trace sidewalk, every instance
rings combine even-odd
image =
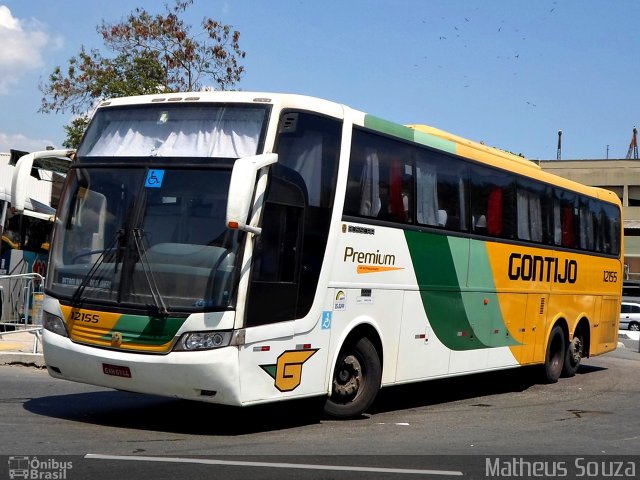
[[[12,332],[0,332],[0,365],[16,364],[28,366],[33,366],[41,368],[45,367],[41,343],[36,338],[35,332],[24,331]]]
[[[619,330],[619,338],[624,338],[638,341],[639,339],[640,341],[640,331]]]

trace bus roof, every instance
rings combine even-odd
[[[511,161],[517,162],[525,166],[540,169],[539,165],[523,157],[495,147],[488,146],[482,143],[476,142],[427,125],[417,124],[405,125],[409,128],[425,133],[433,135],[458,144],[463,145],[476,150],[504,158]]]

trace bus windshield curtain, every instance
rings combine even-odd
[[[245,118],[197,120],[181,119],[164,123],[153,120],[132,120],[124,119],[108,123],[95,144],[86,152],[84,156],[149,156],[212,157],[237,158],[256,154],[263,121],[254,115],[247,114]]]

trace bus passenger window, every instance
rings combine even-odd
[[[350,162],[344,214],[399,223],[412,223],[414,218],[414,195],[413,150],[404,143],[389,139],[367,132],[355,130],[353,136],[352,151]]]
[[[551,195],[550,188],[541,183],[522,179],[518,179],[517,184],[516,202],[517,224],[517,239],[524,240],[540,243],[549,243],[549,239],[551,230],[549,226],[549,203],[546,199]]]
[[[472,166],[470,175],[471,186],[472,229],[475,233],[500,238],[514,238],[515,234],[516,221],[515,176],[504,172],[480,166]]]
[[[576,228],[579,227],[578,204],[578,197],[573,193],[560,189],[555,189],[554,198],[554,243],[563,247],[574,248],[578,247],[577,242]]]
[[[442,227],[460,232],[466,230],[467,182],[467,172],[465,164],[455,164],[447,157],[426,150],[417,152],[415,172],[416,194],[416,203],[415,218],[417,223],[423,225]]]
[[[486,225],[488,234],[494,236],[502,236],[503,232],[503,197],[502,190],[498,187],[494,187],[489,194],[487,202],[487,218]]]

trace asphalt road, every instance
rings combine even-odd
[[[26,458],[42,471],[71,462],[65,478],[225,478],[312,478],[460,478],[487,478],[488,462],[533,455],[544,463],[545,468],[564,468],[556,463],[568,461],[570,475],[576,459],[593,455],[606,455],[604,462],[592,460],[598,473],[612,461],[624,461],[628,468],[640,469],[640,457],[623,457],[640,453],[640,354],[628,347],[604,356],[586,360],[576,376],[551,385],[536,384],[536,369],[526,368],[383,389],[369,414],[352,421],[333,421],[321,417],[318,401],[292,402],[240,409],[114,391],[52,379],[44,370],[14,366],[0,367],[0,446],[0,480],[8,477],[9,469]]]

